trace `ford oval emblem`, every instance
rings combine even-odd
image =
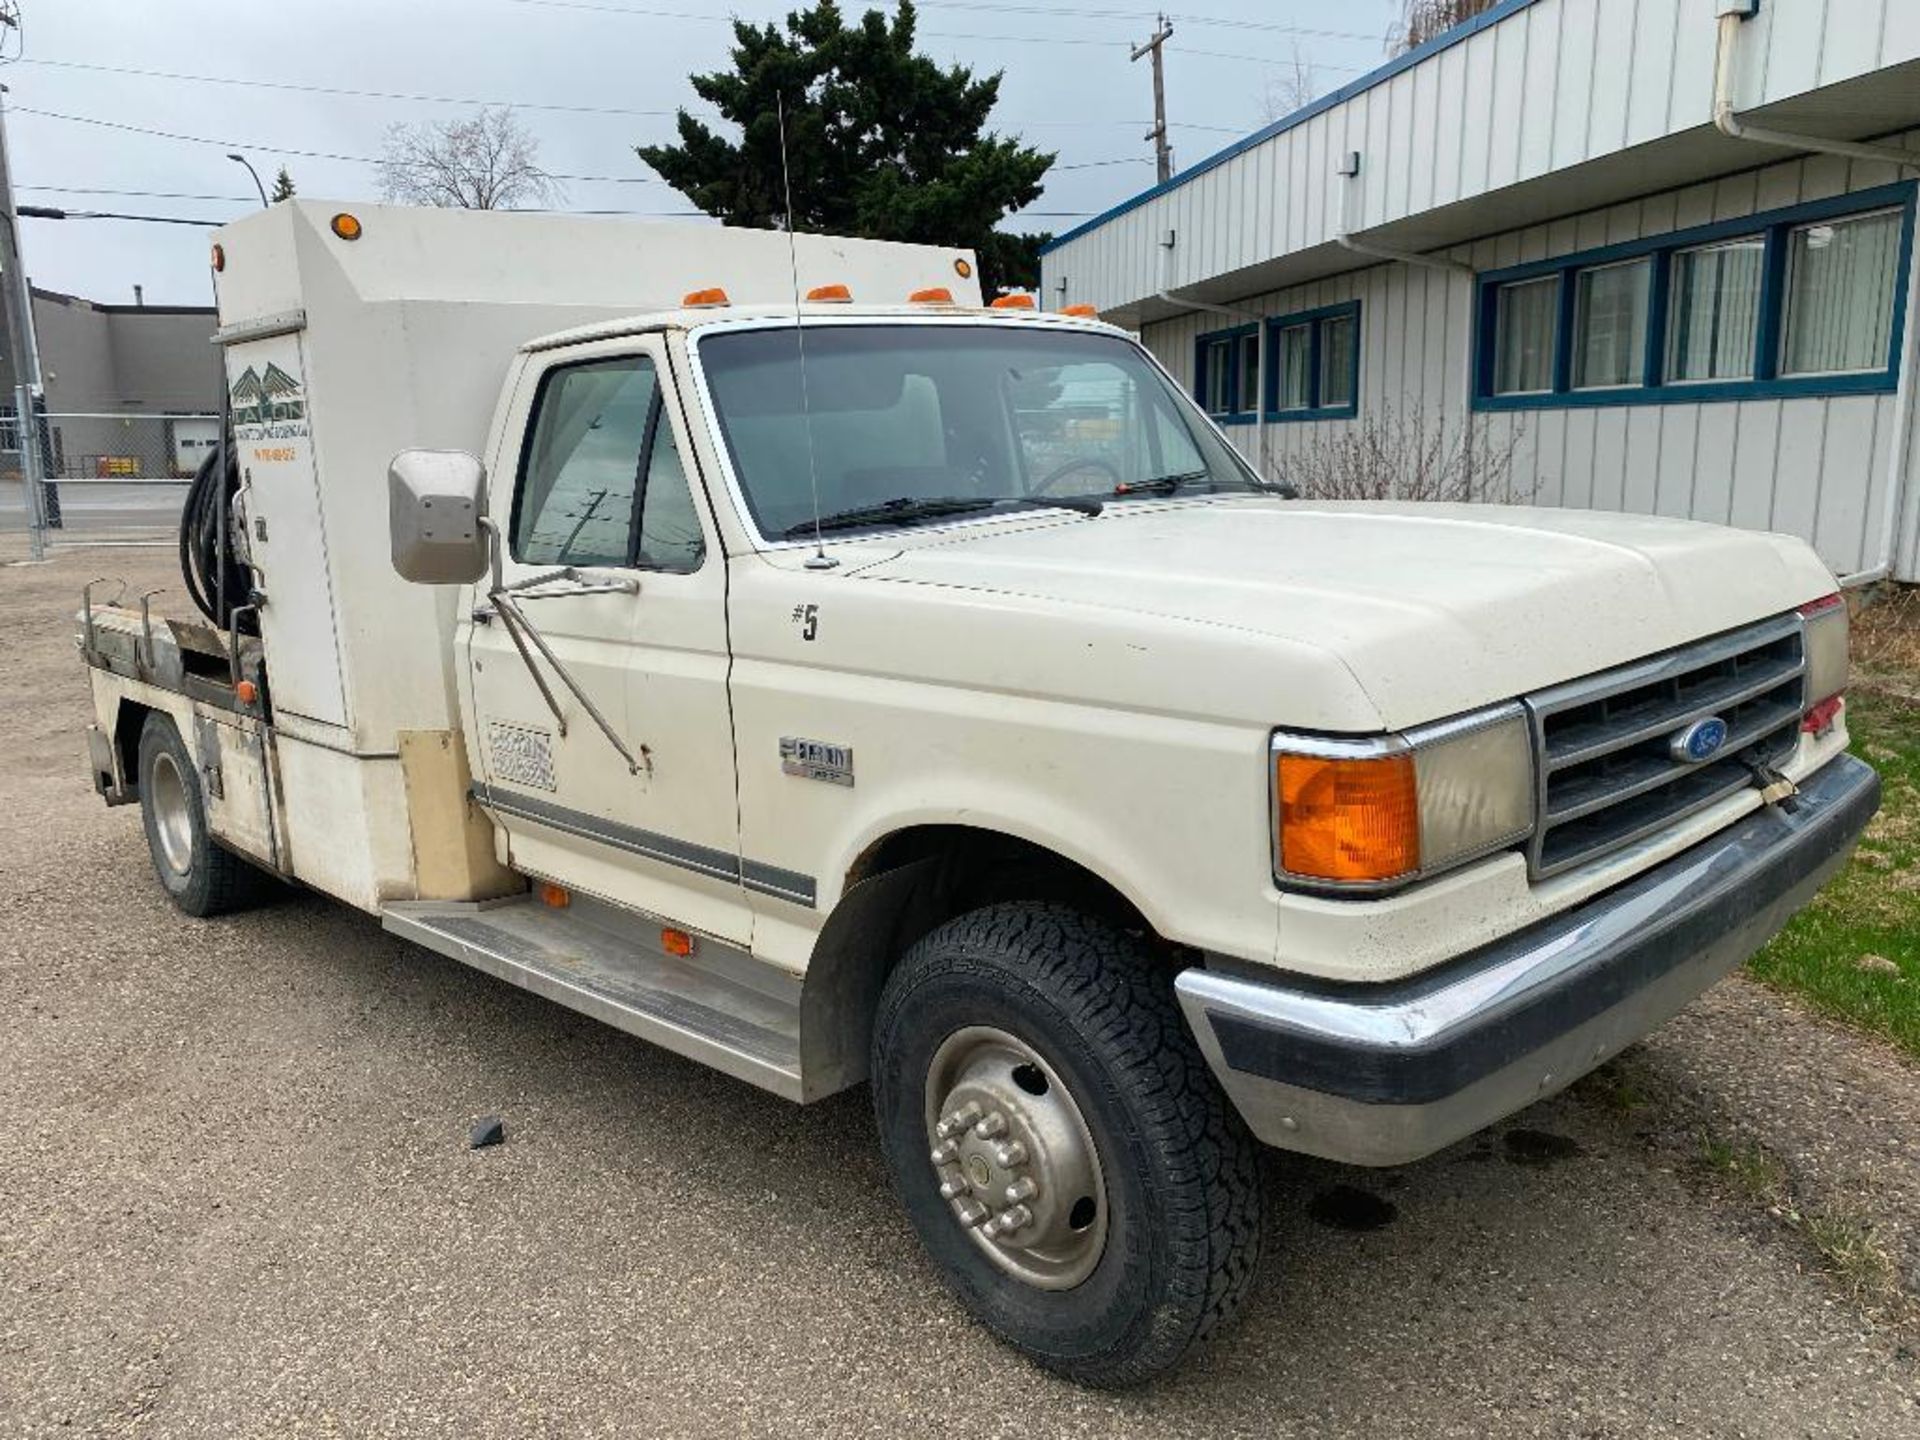
[[[1693,722],[1672,736],[1669,741],[1669,753],[1674,760],[1682,763],[1701,764],[1713,758],[1723,747],[1728,737],[1728,724],[1719,716],[1708,716]]]

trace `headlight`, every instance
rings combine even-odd
[[[1840,695],[1846,687],[1849,671],[1849,611],[1844,597],[1836,593],[1800,607],[1798,612],[1803,618],[1806,671],[1805,703],[1809,711]]]
[[[1524,711],[1515,703],[1392,735],[1358,738],[1275,733],[1272,743],[1275,876],[1283,885],[1378,892],[1448,869],[1524,838],[1534,827],[1535,787],[1531,746]]]

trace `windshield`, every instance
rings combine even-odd
[[[1121,337],[1044,326],[809,325],[805,337],[807,415],[803,413],[796,331],[788,327],[722,332],[702,338],[698,349],[721,428],[752,517],[764,536],[777,539],[813,521],[816,513],[809,467],[810,444],[821,517],[843,517],[839,529],[992,513],[1041,500],[1108,501],[1172,493],[1242,492],[1263,487],[1210,427],[1201,422],[1139,349]]]

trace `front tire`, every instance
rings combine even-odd
[[[148,714],[141,733],[138,760],[139,785],[145,833],[157,878],[178,907],[190,916],[207,917],[242,909],[259,901],[268,878],[254,866],[215,843],[206,819],[199,774],[171,718],[158,711]]]
[[[1167,984],[1142,947],[1111,927],[1060,905],[1020,903],[977,910],[939,927],[903,956],[882,994],[873,1041],[872,1074],[880,1137],[900,1199],[946,1283],[976,1319],[1035,1361],[1080,1383],[1110,1387],[1140,1383],[1164,1371],[1233,1316],[1249,1291],[1258,1263],[1262,1217],[1255,1144],[1211,1077]]]

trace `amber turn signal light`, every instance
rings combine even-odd
[[[1420,865],[1420,826],[1414,758],[1409,753],[1357,758],[1280,753],[1275,762],[1281,869],[1292,876],[1336,883],[1385,881],[1416,872]]]
[[[667,954],[675,957],[684,958],[691,956],[695,949],[695,941],[691,934],[683,930],[672,928],[663,928],[660,935],[662,949]]]
[[[571,901],[571,894],[565,887],[549,882],[544,882],[539,886],[538,893],[540,900],[550,908],[561,909],[567,908]]]
[[[250,706],[254,705],[258,699],[258,689],[254,681],[250,679],[242,679],[235,685],[235,694],[240,703]]]

